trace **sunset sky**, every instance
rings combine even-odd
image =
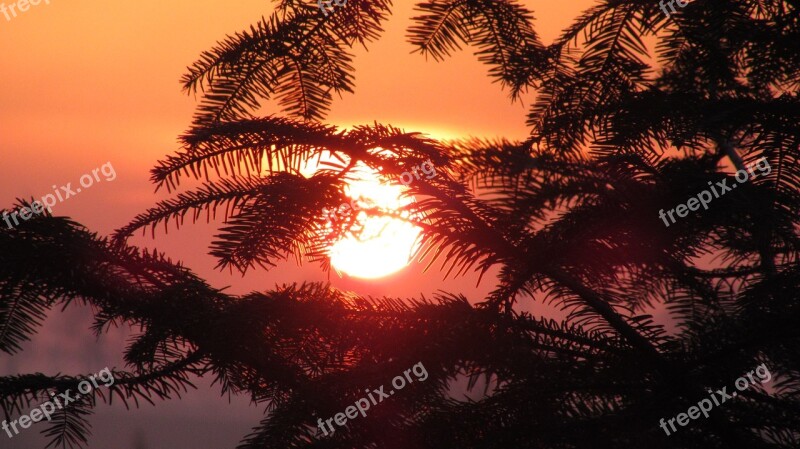
[[[242,30],[273,9],[267,0],[226,2],[202,0],[153,1],[52,0],[21,12],[9,21],[0,14],[0,50],[4,68],[0,77],[0,200],[6,209],[18,198],[40,197],[53,191],[51,185],[77,184],[80,177],[110,161],[117,179],[103,180],[54,207],[54,215],[68,216],[101,235],[108,235],[166,195],[149,184],[149,171],[156,161],[178,149],[177,138],[189,126],[197,100],[181,91],[179,81],[187,66],[224,36]],[[441,63],[427,61],[407,44],[405,36],[414,1],[399,1],[381,39],[355,52],[356,93],[336,100],[326,122],[344,127],[375,121],[444,138],[475,136],[523,139],[529,134],[524,120],[533,95],[516,104],[487,75],[488,68],[478,62],[470,48]],[[245,398],[236,399],[231,406],[204,382],[185,399],[129,412],[119,407],[99,407],[92,421],[95,438],[90,446],[120,449],[232,447],[258,421],[262,411],[248,406]],[[45,330],[16,357],[0,356],[0,374],[41,371],[71,373],[96,372],[107,366],[121,366],[120,349],[126,334],[114,331],[96,345],[87,328],[90,323],[83,312],[71,310],[47,321]],[[271,289],[275,284],[328,279],[315,264],[298,267],[291,261],[270,272],[255,270],[245,276],[214,270],[216,261],[206,253],[215,226],[203,223],[156,235],[156,239],[136,237],[129,243],[156,248],[181,261],[216,287],[229,286],[232,293]],[[478,300],[493,287],[491,280],[475,288],[476,278],[472,276],[444,281],[438,267],[423,275],[416,264],[395,276],[369,282],[329,276],[334,286],[364,294],[402,296],[432,293],[443,288]],[[588,0],[523,2],[535,12],[536,28],[544,43],[549,43],[569,21],[592,3]],[[10,441],[9,449],[27,448],[41,426]],[[270,104],[263,113],[278,113]]]

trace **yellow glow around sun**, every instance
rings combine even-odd
[[[330,248],[331,263],[335,269],[354,277],[372,279],[383,277],[402,270],[409,264],[415,251],[420,231],[418,227],[400,219],[388,217],[370,217],[363,211],[358,211],[357,220],[362,229],[358,236],[349,235],[334,243]],[[405,186],[395,184],[381,183],[377,172],[359,163],[355,168],[345,190],[346,195],[357,201],[365,207],[380,207],[387,210],[396,211],[412,202],[414,198],[402,196]],[[313,172],[317,165],[314,160],[309,165]]]

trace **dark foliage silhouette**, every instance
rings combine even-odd
[[[420,54],[439,60],[468,45],[514,100],[528,92],[536,95],[528,116],[531,133],[527,141],[465,139],[446,143],[378,123],[343,130],[320,123],[334,97],[355,88],[349,48],[375,40],[390,12],[390,1],[352,0],[326,18],[311,1],[282,0],[274,14],[203,54],[183,79],[186,90],[203,94],[195,121],[182,139],[183,149],[159,162],[151,174],[155,185],[176,192],[183,178],[201,180],[204,185],[158,204],[106,239],[64,218],[38,217],[0,235],[0,350],[14,354],[52,308],[78,302],[94,306],[97,335],[113,325],[140,325],[141,331],[125,350],[127,366],[111,389],[93,392],[46,431],[56,445],[84,446],[92,404],[117,398],[127,403],[174,398],[191,385],[192,376],[214,376],[223,392],[248,395],[269,412],[238,448],[779,448],[800,445],[800,277],[798,227],[800,223],[800,10],[795,2],[764,0],[696,0],[667,18],[656,0],[602,1],[580,16],[550,46],[538,41],[530,11],[514,0],[436,0],[420,3],[407,39]],[[289,284],[271,291],[235,297],[213,288],[176,262],[127,245],[126,238],[136,232],[205,218],[223,222],[210,250],[221,268],[268,268],[289,257],[317,261],[328,271],[327,244],[355,228],[352,218],[326,234],[321,210],[344,202],[343,186],[357,161],[390,178],[431,158],[439,175],[413,183],[408,190],[420,200],[407,207],[423,231],[420,259],[454,277],[498,268],[495,290],[485,299],[442,294],[430,299],[366,298],[318,284]],[[420,360],[431,375],[329,437],[316,434],[316,417],[328,417]],[[658,419],[671,417],[764,362],[774,376],[769,388],[756,386],[669,437],[658,426]],[[763,156],[773,169],[715,200],[711,207],[664,227],[657,211],[670,208]],[[74,387],[81,377],[33,375],[0,378],[1,405],[6,415],[22,412],[52,392]],[[525,300],[556,304],[568,314],[562,322],[523,313],[516,306]],[[325,151],[334,152],[342,162],[308,178],[298,174],[302,163]],[[466,378],[469,388],[485,387],[479,399],[463,400],[452,388]],[[285,116],[261,114],[263,100],[275,99]],[[393,214],[376,206],[369,214]]]

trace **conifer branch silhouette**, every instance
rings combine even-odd
[[[777,0],[695,1],[666,19],[656,2],[602,0],[578,17],[547,47],[535,33],[532,12],[514,0],[437,0],[420,2],[406,37],[415,51],[440,61],[467,45],[515,100],[536,93],[527,118],[532,132],[526,140],[467,138],[444,142],[378,122],[344,129],[321,123],[335,94],[355,91],[349,48],[374,42],[390,12],[388,1],[350,0],[327,18],[309,1],[283,0],[273,15],[202,54],[183,79],[186,91],[203,93],[193,125],[182,137],[180,150],[159,162],[151,172],[154,185],[172,194],[106,240],[64,218],[41,216],[0,232],[0,297],[0,351],[18,353],[51,309],[78,302],[93,305],[98,336],[114,325],[133,324],[142,328],[125,350],[126,371],[119,371],[120,386],[68,412],[47,436],[57,444],[85,447],[89,430],[84,419],[97,401],[172,400],[198,376],[213,376],[223,393],[246,395],[268,412],[238,448],[626,448],[792,448],[800,442],[800,361],[800,306],[795,299],[800,283],[800,126],[800,14],[796,4]],[[216,288],[164,255],[130,247],[126,239],[137,231],[202,219],[220,224],[220,233],[209,249],[221,268],[268,269],[291,256],[329,268],[328,244],[352,231],[347,222],[324,234],[320,210],[340,205],[349,170],[359,161],[389,179],[429,158],[440,175],[408,186],[418,200],[405,209],[422,230],[419,260],[453,278],[474,274],[495,287],[486,299],[440,293],[431,298],[369,298],[316,283],[282,285],[267,291],[234,296]],[[379,385],[421,360],[431,378],[404,391],[384,407],[322,439],[314,417],[331,416],[363,395],[363,388]],[[770,367],[772,387],[757,385],[668,437],[657,424],[762,363]],[[750,166],[761,159],[771,167],[713,202],[710,207],[664,227],[657,211],[674,207],[716,182],[733,179],[728,167]],[[79,377],[34,375],[0,377],[0,404],[7,415],[25,410],[46,390],[67,387]],[[327,151],[339,161],[311,177],[300,175],[301,165]],[[539,315],[538,303],[557,307],[564,316],[556,321]],[[275,100],[285,116],[260,114],[263,101]],[[203,183],[198,189],[180,192],[185,180]],[[471,400],[452,394],[456,385],[473,394]],[[369,215],[398,214],[375,206]]]

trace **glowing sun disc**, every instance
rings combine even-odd
[[[399,271],[407,266],[417,248],[417,242],[420,232],[419,228],[401,219],[389,217],[371,217],[361,210],[356,217],[362,229],[358,237],[351,235],[342,238],[330,246],[331,265],[336,269],[356,278],[372,279],[384,277]],[[353,171],[354,179],[350,180],[345,190],[346,195],[365,204],[378,206],[386,210],[395,211],[412,202],[413,198],[403,196],[405,187],[397,184],[381,183],[378,173],[359,163]],[[317,161],[313,161],[308,164],[315,170]]]

